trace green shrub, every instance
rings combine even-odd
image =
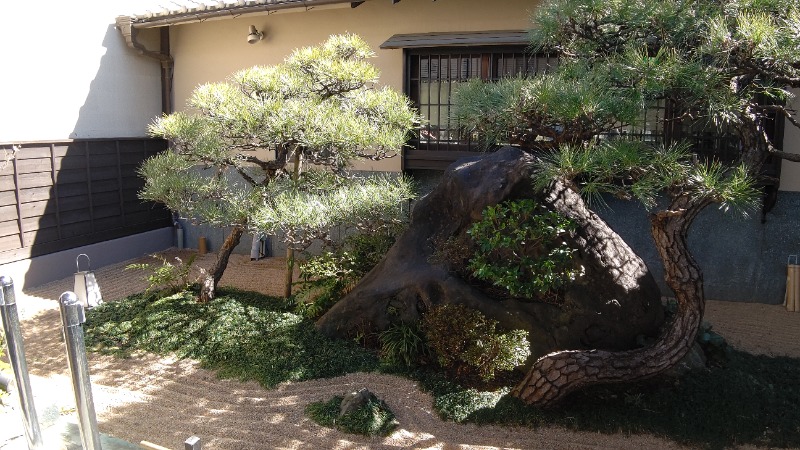
[[[309,404],[306,408],[306,414],[319,425],[337,429],[346,433],[357,434],[369,436],[385,436],[391,433],[398,425],[394,414],[382,400],[370,400],[362,407],[339,418],[340,405],[344,397],[336,396],[325,402],[321,401]]]
[[[379,339],[381,346],[381,354],[384,359],[392,363],[400,363],[410,367],[416,363],[427,351],[427,347],[423,333],[416,324],[410,324],[402,322],[394,325],[379,334]]]
[[[141,263],[131,264],[125,267],[125,270],[142,270],[152,272],[144,278],[149,283],[145,293],[156,292],[160,292],[167,296],[175,293],[187,291],[190,285],[197,280],[190,279],[191,268],[197,256],[193,254],[185,261],[178,257],[174,257],[175,264],[168,261],[164,256],[154,254],[150,257],[161,261],[161,265],[155,265],[148,263]]]
[[[399,230],[393,232],[349,235],[331,251],[324,252],[320,255],[311,257],[300,266],[300,287],[295,298],[299,312],[311,319],[316,319],[326,312],[355,286],[358,281],[378,263],[394,243],[396,234]]]
[[[485,208],[480,219],[467,231],[477,246],[477,251],[469,262],[468,268],[475,277],[503,288],[512,296],[533,299],[544,299],[574,279],[576,274],[572,262],[574,250],[568,245],[564,238],[576,229],[573,222],[557,213],[549,210],[529,199],[506,202]]]
[[[505,333],[497,330],[498,321],[487,318],[480,312],[461,305],[448,304],[432,308],[423,318],[422,328],[430,348],[434,351],[441,366],[454,371],[457,377],[475,373],[486,381],[492,380],[498,370],[508,371],[524,363],[530,354],[529,343],[524,330],[515,330]]]

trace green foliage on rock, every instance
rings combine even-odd
[[[467,266],[474,276],[503,288],[512,296],[530,299],[541,299],[546,294],[557,291],[575,278],[576,273],[572,260],[574,251],[564,239],[576,226],[568,219],[553,211],[549,211],[531,199],[522,199],[487,207],[482,213],[482,218],[471,226],[468,232],[478,248]]]
[[[429,346],[436,356],[441,366],[453,372],[457,377],[478,374],[484,381],[492,380],[498,371],[509,371],[524,363],[530,354],[529,344],[525,330],[515,330],[504,333],[497,329],[497,321],[487,318],[479,311],[457,304],[446,304],[433,308],[424,315],[422,321],[422,328]]]

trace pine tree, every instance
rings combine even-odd
[[[245,231],[270,234],[280,232],[287,243],[287,275],[285,294],[290,296],[295,250],[306,248],[314,239],[327,239],[332,226],[378,226],[398,220],[399,204],[412,196],[410,182],[402,177],[355,177],[347,170],[356,159],[378,160],[396,155],[407,140],[407,134],[417,119],[406,98],[392,89],[375,87],[379,71],[367,60],[375,55],[362,39],[353,35],[338,35],[318,46],[296,50],[282,64],[266,67],[257,66],[237,72],[226,82],[205,84],[195,89],[190,101],[191,111],[173,113],[157,119],[150,127],[150,134],[170,140],[170,149],[144,162],[140,172],[147,182],[139,197],[165,204],[168,208],[193,221],[232,229],[219,251],[217,259],[202,284],[201,301],[211,300],[229,257]]]
[[[685,243],[690,227],[697,214],[711,204],[746,210],[758,202],[757,184],[762,164],[769,158],[799,159],[777,150],[764,126],[772,117],[781,117],[796,127],[800,125],[786,103],[793,98],[790,88],[800,87],[800,3],[796,0],[547,0],[534,13],[533,51],[558,53],[560,66],[551,73],[526,79],[507,80],[497,84],[470,83],[458,92],[459,119],[484,135],[489,143],[511,142],[537,156],[536,184],[577,213],[585,207],[584,199],[609,194],[640,201],[650,209],[651,232],[664,267],[667,285],[673,290],[679,306],[676,318],[651,347],[627,351],[560,351],[540,358],[512,393],[526,402],[546,407],[558,402],[568,393],[592,384],[632,381],[657,375],[681,360],[693,343],[704,312],[703,275]],[[738,137],[740,152],[733,164],[695,155],[693,141],[679,138],[698,128]],[[684,131],[658,143],[625,135],[636,131],[644,111],[666,103],[674,114],[656,119],[660,128]],[[663,194],[667,202],[656,201]]]

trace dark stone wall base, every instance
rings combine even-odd
[[[787,261],[791,255],[800,255],[800,192],[779,192],[777,202],[773,210],[766,215],[766,223],[761,223],[760,211],[753,212],[746,218],[736,211],[725,212],[712,205],[699,215],[689,232],[689,246],[703,272],[706,299],[777,304],[783,303],[786,284]],[[597,211],[629,244],[645,261],[659,283],[664,295],[673,295],[663,280],[663,268],[650,235],[647,213],[642,206],[636,203],[610,199],[606,208],[598,207]]]
[[[761,223],[760,211],[751,212],[749,217],[745,218],[735,211],[723,212],[713,205],[701,213],[690,230],[689,239],[690,249],[703,271],[706,299],[777,304],[783,304],[786,284],[787,262],[790,256],[800,254],[800,192],[788,192],[780,191],[774,209],[767,214],[765,223]],[[591,205],[594,210],[645,260],[665,296],[673,295],[664,281],[663,268],[651,236],[647,210],[639,203],[607,198],[607,205]],[[420,170],[412,173],[423,193],[429,191],[441,175],[440,171]]]

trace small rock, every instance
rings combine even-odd
[[[366,388],[361,388],[360,390],[346,394],[341,403],[339,417],[346,415],[355,411],[367,404],[371,400],[377,401],[377,397]]]
[[[731,350],[726,340],[720,335],[712,331],[708,333],[710,338],[703,345],[703,349],[708,360],[711,364],[719,366],[725,365],[730,358]]]

